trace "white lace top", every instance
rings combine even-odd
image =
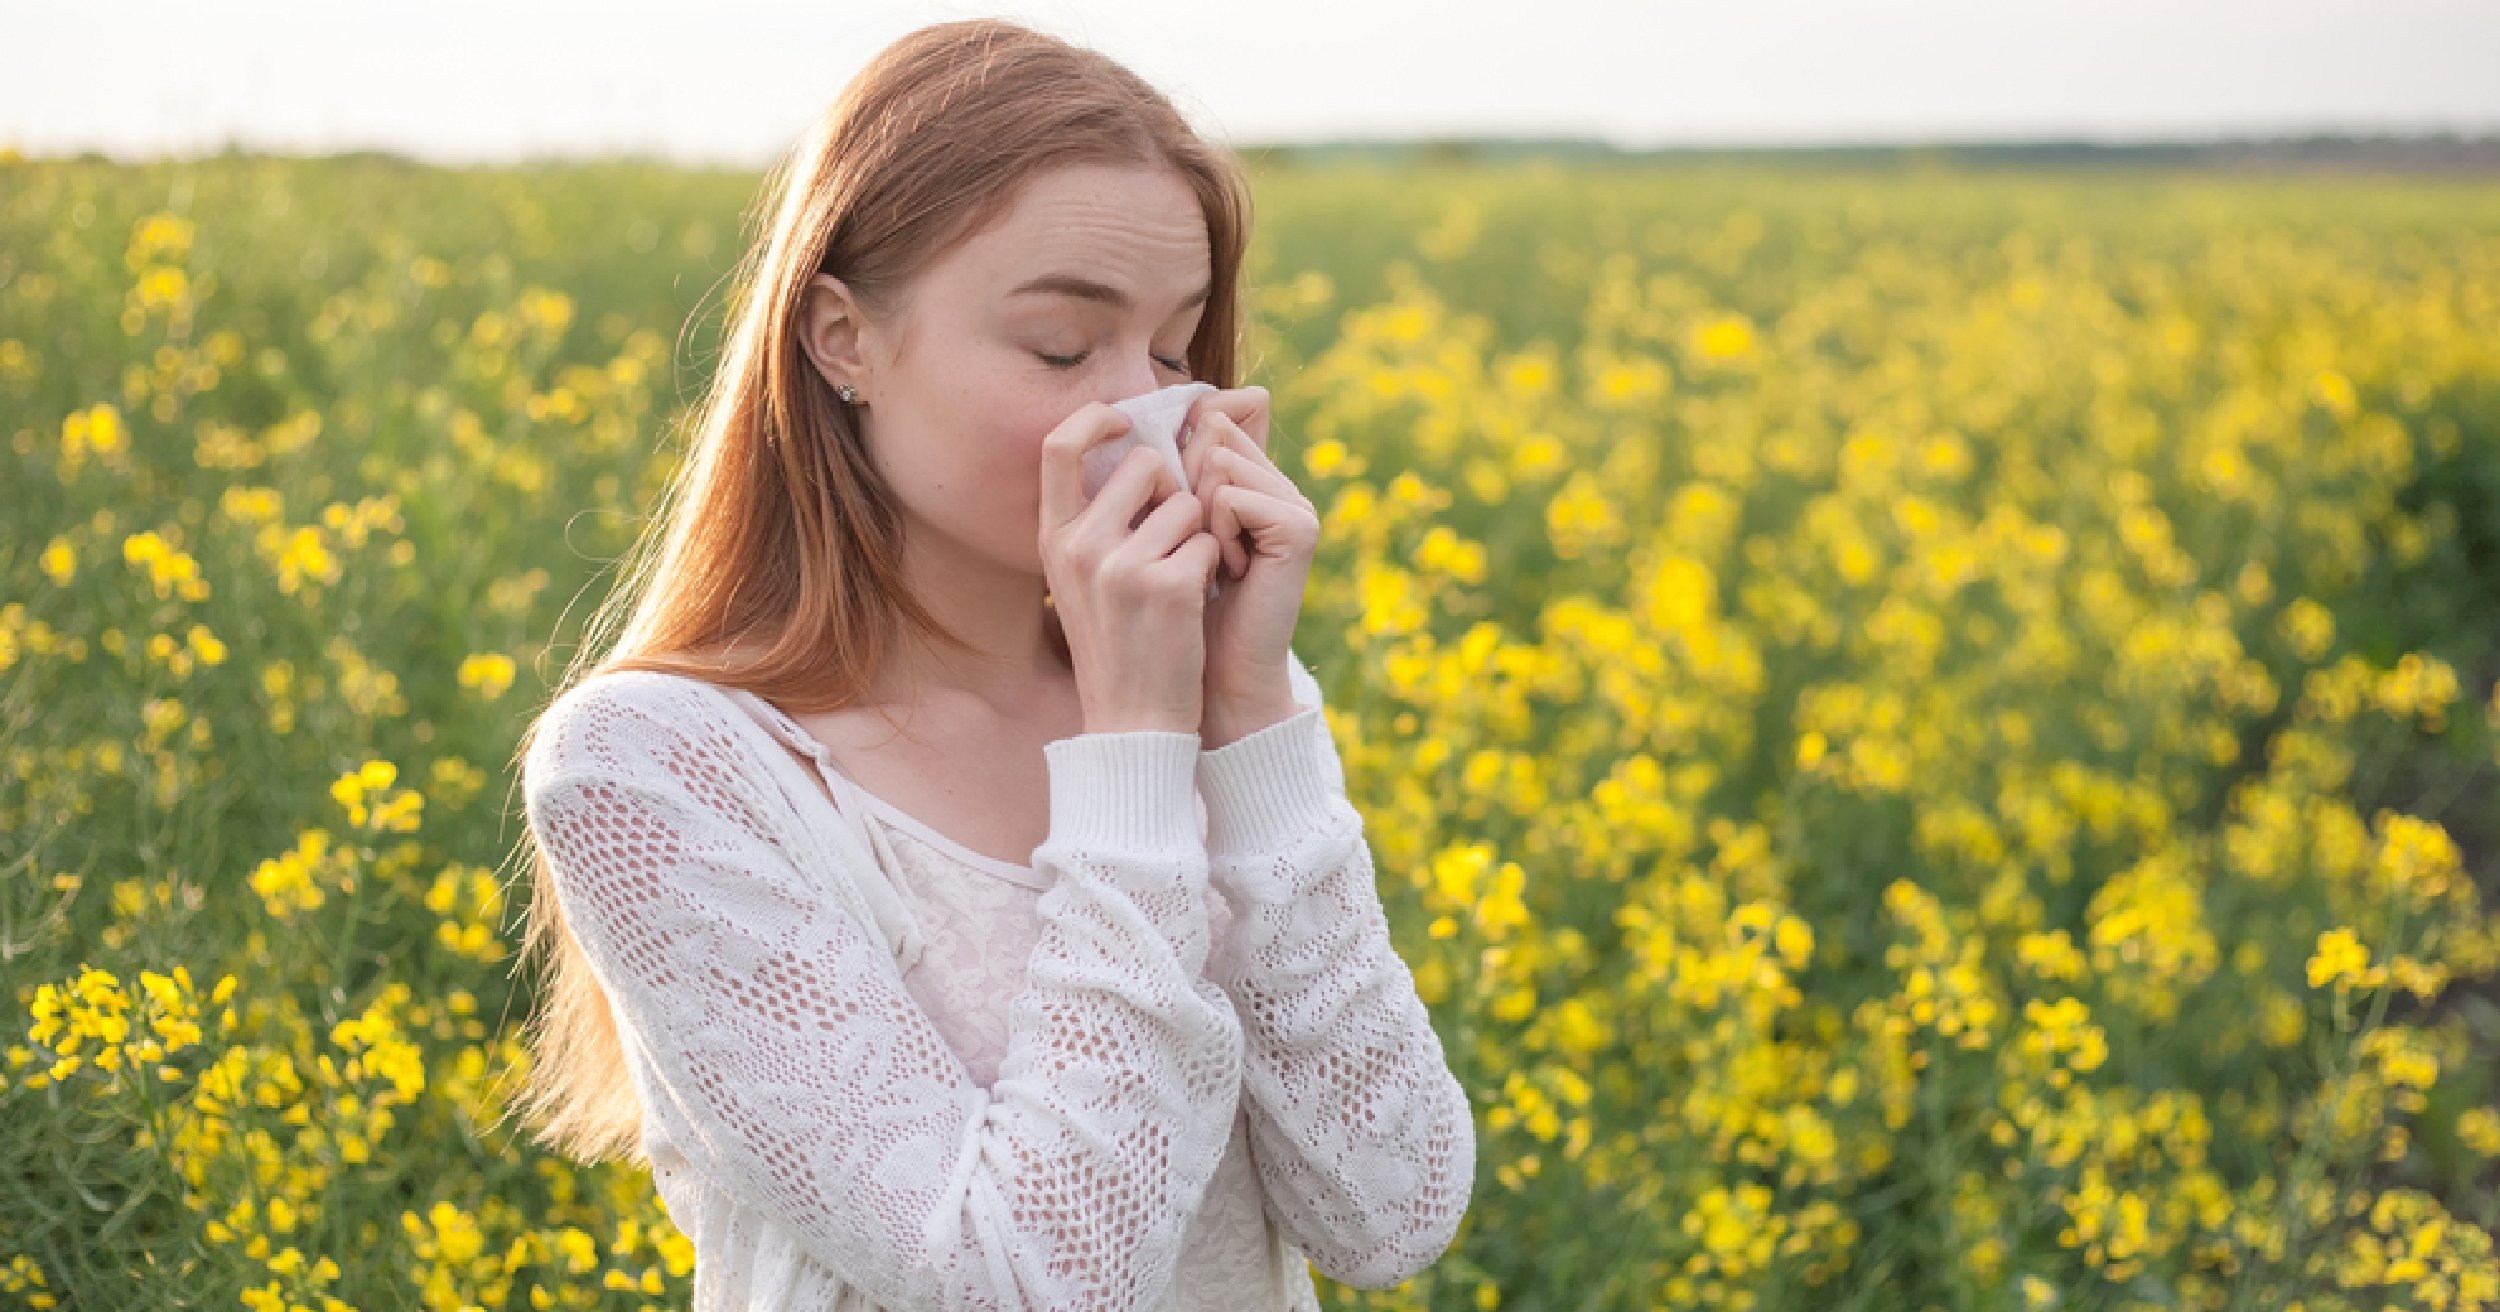
[[[1309,1267],[1349,1285],[1385,1289],[1427,1267],[1453,1239],[1475,1175],[1471,1109],[1388,935],[1368,853],[1311,677],[1295,664],[1299,715],[1210,752],[1186,733],[1087,734],[1047,744],[1051,830],[1026,866],[975,853],[857,786],[795,722],[758,697],[691,678],[641,671],[609,672],[568,690],[547,709],[523,768],[530,825],[556,877],[559,904],[610,1000],[643,1110],[643,1145],[668,1213],[696,1246],[694,1312],[801,1309],[1316,1308]]]

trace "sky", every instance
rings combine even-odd
[[[93,149],[124,158],[241,146],[289,152],[381,147],[448,163],[625,153],[752,168],[770,163],[878,49],[913,28],[960,17],[1010,17],[1115,57],[1164,90],[1205,135],[1234,146],[1357,138],[1584,136],[1625,146],[1835,144],[2051,139],[2124,142],[2341,132],[2500,134],[2500,0],[1436,0],[1072,0],[1004,5],[746,0],[440,0],[431,4],[238,0],[212,5],[129,0],[0,0],[0,145],[39,155]]]

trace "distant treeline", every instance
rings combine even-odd
[[[1438,164],[1513,164],[1541,159],[1577,165],[1712,163],[1900,169],[2160,169],[2482,175],[2500,173],[2500,135],[2333,135],[2132,143],[2067,140],[1805,145],[1627,147],[1591,138],[1551,137],[1346,140],[1311,143],[1232,143],[1232,149],[1251,162],[1275,168],[1355,162]],[[516,161],[521,166],[570,162],[639,162],[676,170],[750,172],[761,165],[683,162],[626,151],[585,155],[557,152]],[[320,158],[416,168],[430,167],[423,158],[388,147],[320,152]],[[303,152],[273,151],[231,142],[219,149],[186,153],[170,158],[307,158]],[[133,157],[92,150],[52,156],[90,163],[162,161],[166,156]],[[29,155],[0,146],[0,164]]]
[[[2090,167],[2461,173],[2500,173],[2500,134],[2471,137],[2452,135],[2320,136],[2122,144],[2082,141],[1723,147],[1677,146],[1630,148],[1583,138],[1465,138],[1425,141],[1360,141],[1237,147],[1241,154],[1267,164],[1324,163],[1359,157],[1439,162],[1511,162],[1538,156],[1586,163],[1676,161],[1799,163],[1903,168]]]

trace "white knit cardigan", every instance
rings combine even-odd
[[[923,943],[908,901],[888,878],[872,823],[842,814],[795,758],[715,684],[651,671],[608,672],[565,691],[546,710],[523,767],[528,820],[554,875],[559,906],[609,999],[643,1110],[642,1140],[670,1213],[695,1243],[696,1312],[773,1308],[1088,1309],[1167,1308],[1181,1240],[1244,1104],[1268,1217],[1331,1280],[1383,1289],[1422,1271],[1452,1242],[1476,1169],[1471,1107],[1389,936],[1368,850],[1309,672],[1294,660],[1297,715],[1209,752],[1194,732],[1089,733],[1046,744],[1050,829],[1032,864],[1054,877],[995,1083],[982,1089],[902,984]],[[1235,911],[1222,952],[1211,953],[1204,893],[1210,881]]]

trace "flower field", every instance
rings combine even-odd
[[[1275,396],[1274,454],[1326,516],[1297,646],[1320,677],[1400,947],[1476,1105],[1480,1167],[1471,1214],[1444,1260],[1396,1290],[1320,1286],[1339,1309],[2500,1309],[2500,244],[2500,183],[2452,180],[1736,166],[1302,166],[1258,163],[1246,377]],[[449,172],[373,157],[118,164],[0,157],[0,1305],[68,1309],[684,1308],[693,1254],[636,1168],[555,1158],[505,1118],[533,981],[515,970],[526,882],[514,742],[549,694],[681,448],[759,177],[625,164]]]

